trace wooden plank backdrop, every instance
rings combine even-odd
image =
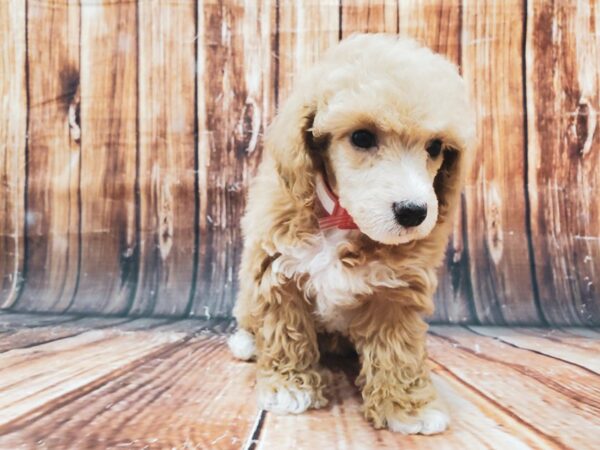
[[[26,168],[27,105],[26,74],[26,12],[25,3],[18,0],[0,2],[0,34],[4,37],[1,44],[0,63],[0,308],[11,307],[16,301],[20,291],[24,274],[24,263],[25,241],[24,236]]]
[[[229,316],[234,301],[241,244],[239,221],[243,212],[247,186],[260,160],[264,130],[296,79],[328,46],[355,32],[387,32],[413,36],[460,65],[476,109],[478,132],[476,153],[442,271],[434,322],[487,324],[600,325],[600,125],[600,7],[595,0],[483,0],[255,0],[92,0],[8,0],[0,2],[0,244],[0,307],[18,311],[175,316]]]

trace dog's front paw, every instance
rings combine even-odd
[[[303,389],[295,387],[282,385],[277,387],[259,389],[258,394],[258,400],[259,408],[280,414],[292,413],[297,414],[304,412],[312,406],[313,402],[313,396],[310,389]]]
[[[449,425],[450,419],[447,413],[440,409],[433,407],[425,407],[420,413],[413,417],[404,415],[401,418],[392,416],[387,418],[387,422],[388,428],[392,431],[401,433],[406,435],[411,434],[415,434],[430,435],[440,433],[446,430]]]
[[[298,414],[304,412],[310,408],[318,409],[325,406],[328,402],[323,394],[321,386],[314,387],[309,384],[295,382],[295,379],[286,380],[279,376],[275,375],[269,377],[259,378],[257,385],[258,403],[259,408],[279,414],[284,414],[289,413]]]

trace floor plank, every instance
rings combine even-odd
[[[596,374],[585,367],[569,364],[562,360],[549,356],[537,351],[516,347],[509,342],[504,342],[493,337],[482,337],[466,329],[454,327],[432,327],[432,333],[446,338],[462,352],[466,351],[490,363],[494,363],[509,367],[523,376],[536,380],[559,393],[579,402],[587,403],[591,406],[600,410],[600,379]],[[592,357],[591,351],[588,356]]]
[[[471,386],[503,410],[527,424],[543,438],[560,446],[571,448],[590,448],[590,443],[600,441],[600,379],[596,375],[576,366],[526,350],[514,347],[490,338],[483,338],[463,328],[435,326],[431,330],[434,335],[430,337],[429,354],[434,361]]]
[[[0,353],[13,349],[24,348],[76,335],[94,329],[100,329],[122,324],[134,320],[129,318],[96,318],[92,319],[80,319],[60,324],[55,324],[33,328],[20,328],[0,335]]]
[[[254,365],[233,360],[227,352],[223,336],[201,335],[125,373],[111,379],[101,387],[78,398],[61,408],[56,409],[32,422],[22,424],[0,439],[0,447],[11,445],[36,445],[41,442],[47,448],[109,448],[240,449],[249,435],[258,413],[253,394]]]
[[[23,316],[23,323],[37,327],[12,330],[0,338],[0,402],[0,449],[30,448],[57,449],[263,449],[309,449],[332,448],[358,450],[377,448],[430,449],[592,449],[600,439],[600,378],[581,359],[586,351],[591,356],[600,339],[583,337],[564,330],[468,328],[433,326],[429,348],[434,380],[452,415],[451,429],[439,436],[401,436],[384,430],[376,431],[360,415],[361,397],[353,382],[357,370],[346,360],[327,360],[335,375],[329,408],[296,416],[280,416],[257,410],[254,390],[255,364],[233,360],[224,341],[234,325],[228,320],[115,319],[99,318],[75,318],[63,324],[48,324]]]
[[[0,334],[0,353],[10,350],[21,348],[26,348],[78,335],[88,331],[110,328],[114,328],[123,331],[129,331],[148,330],[161,327],[161,331],[170,324],[181,330],[183,321],[174,321],[173,319],[159,318],[143,318],[107,317],[91,317],[74,319],[66,322],[32,328],[28,327],[24,327],[13,329],[8,332]]]
[[[449,407],[453,420],[451,428],[446,432],[437,436],[404,436],[384,430],[376,431],[365,421],[360,413],[360,396],[353,384],[345,375],[337,373],[333,403],[329,408],[307,413],[297,416],[284,416],[268,414],[257,446],[258,450],[269,450],[279,448],[305,450],[310,450],[328,447],[324,443],[335,443],[335,448],[356,450],[371,449],[457,449],[474,448],[522,449],[531,448],[531,442],[538,442],[538,448],[546,448],[536,436],[527,436],[521,429],[518,434],[515,428],[504,429],[505,424],[489,417],[475,404],[441,375],[435,375],[435,383]]]
[[[467,429],[474,427],[473,433],[480,436],[487,441],[486,445],[479,445],[474,448],[484,447],[505,449],[513,447],[502,444],[508,441],[508,437],[503,435],[503,440],[490,442],[487,437],[496,434],[498,430],[503,431],[506,435],[512,436],[519,446],[538,449],[551,449],[558,448],[555,443],[546,439],[530,427],[528,423],[524,423],[502,409],[495,403],[483,395],[475,388],[453,374],[443,367],[430,360],[433,370],[434,381],[441,396],[449,407],[452,418],[450,433],[464,434],[463,427]],[[448,386],[441,383],[435,378],[441,378]]]
[[[29,328],[33,328],[57,324],[69,322],[78,319],[78,317],[70,315],[57,315],[35,314],[19,313],[5,312],[0,315],[0,333],[17,329]]]
[[[71,337],[28,348],[11,350],[0,355],[0,434],[5,426],[25,415],[54,402],[109,375],[159,351],[165,347],[183,339],[186,335],[181,333],[152,330],[131,332],[120,330],[93,330]]]
[[[501,327],[483,327],[476,326],[468,328],[477,333],[494,338],[498,340],[524,349],[528,349],[555,358],[575,364],[600,374],[600,341],[589,340],[571,336],[558,330],[505,328]]]
[[[591,339],[596,340],[600,339],[600,329],[596,328],[569,327],[565,327],[560,330],[564,332],[572,335],[573,336],[577,336]]]

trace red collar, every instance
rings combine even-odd
[[[315,188],[317,200],[317,205],[316,212],[319,224],[321,230],[336,228],[344,230],[359,229],[348,212],[340,205],[338,197],[332,191],[327,181],[322,174],[317,173],[315,183]]]

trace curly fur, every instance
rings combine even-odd
[[[259,403],[264,408],[279,412],[300,412],[325,405],[328,374],[319,367],[320,341],[336,342],[335,334],[350,341],[360,356],[361,368],[357,383],[362,390],[365,417],[377,427],[387,427],[397,432],[430,434],[443,431],[449,423],[430,379],[426,363],[425,337],[427,326],[421,317],[433,311],[432,297],[437,285],[436,268],[441,264],[461,186],[474,131],[472,113],[467,103],[465,86],[454,65],[411,40],[383,35],[354,35],[332,48],[295,88],[267,132],[264,157],[249,192],[248,207],[242,224],[245,241],[240,273],[240,290],[235,313],[243,338],[234,336],[229,344],[236,355],[257,358]],[[320,231],[314,212],[316,171],[325,172],[343,207],[349,211],[360,230]],[[416,199],[428,205],[427,217],[421,225],[406,230],[395,223],[390,204],[395,201]],[[353,147],[348,136],[356,129],[369,129],[378,136],[377,148],[366,152]],[[436,158],[429,157],[424,147],[434,138],[444,141],[444,153]]]

